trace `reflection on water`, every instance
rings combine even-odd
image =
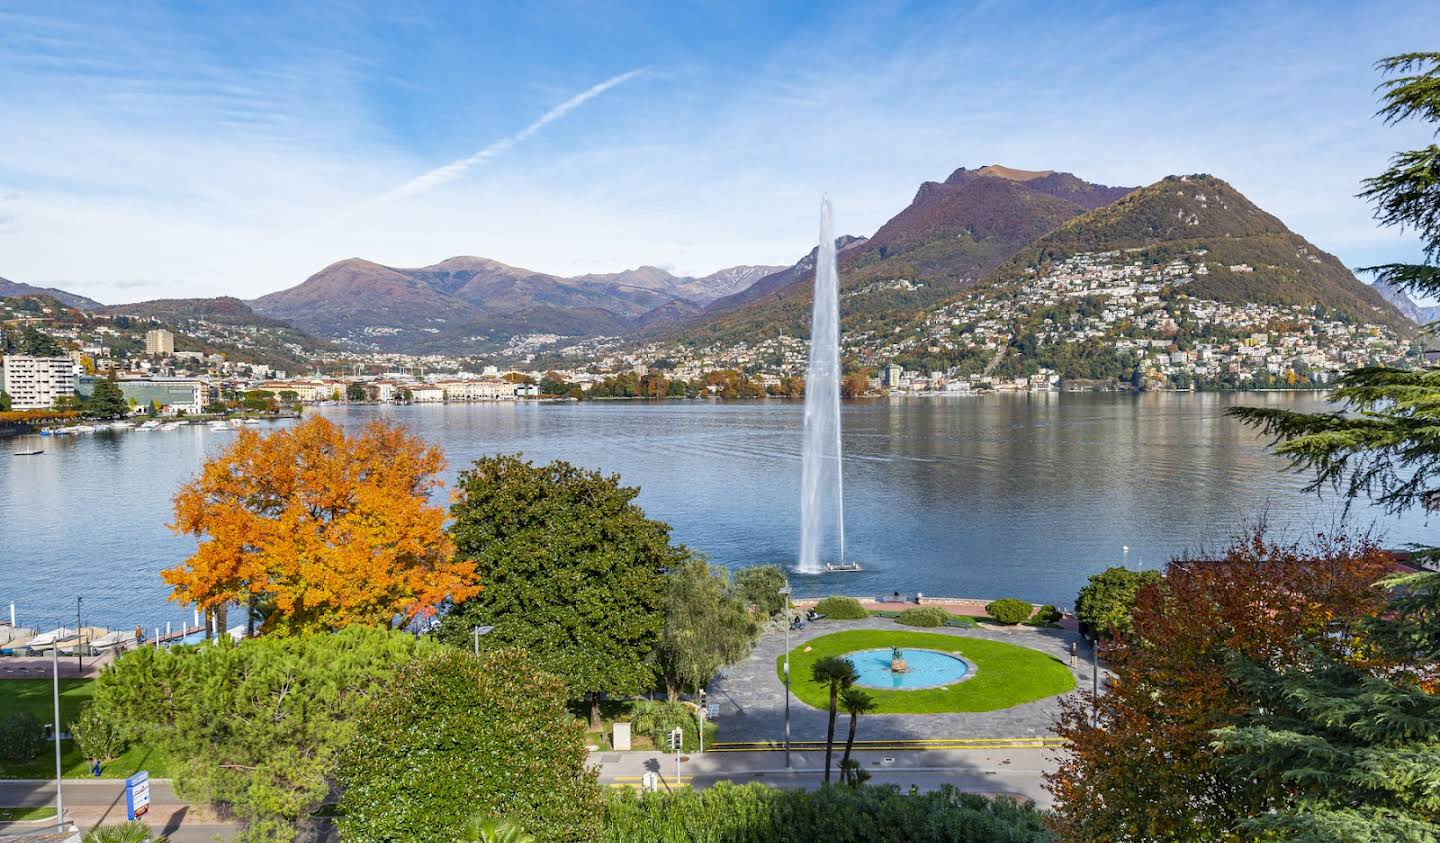
[[[1240,525],[1266,511],[1270,522],[1295,535],[1334,524],[1337,502],[1300,493],[1305,477],[1282,471],[1286,462],[1266,452],[1264,442],[1222,412],[1239,402],[1318,410],[1322,402],[1309,394],[1049,394],[859,402],[844,406],[847,556],[863,564],[863,572],[795,578],[797,594],[921,592],[936,596],[1008,596],[1068,606],[1087,575],[1118,560],[1128,544],[1130,565],[1157,566],[1183,550],[1221,543]],[[451,464],[446,479],[481,454],[522,451],[535,460],[563,459],[614,473],[643,490],[639,501],[651,515],[672,523],[676,538],[726,564],[793,560],[797,552],[802,404],[774,401],[738,404],[617,402],[330,408],[314,410],[347,423],[384,415],[443,445]],[[235,435],[192,425],[176,431],[7,439],[0,448],[0,602],[16,601],[22,625],[73,624],[74,595],[85,596],[86,622],[152,627],[189,618],[189,610],[168,603],[157,571],[187,556],[194,542],[168,533],[169,497],[209,453]],[[1380,527],[1391,544],[1423,540],[1428,532],[1421,514],[1392,519],[1358,507],[1350,522]],[[9,453],[41,447],[45,456],[13,458]]]

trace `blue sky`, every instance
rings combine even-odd
[[[293,285],[330,262],[354,255],[405,267],[470,253],[557,274],[612,271],[645,263],[696,274],[739,263],[790,263],[814,244],[818,195],[832,193],[839,231],[869,234],[910,200],[920,182],[986,163],[1065,170],[1107,184],[1146,184],[1173,172],[1218,174],[1350,266],[1414,256],[1412,240],[1376,227],[1355,192],[1393,151],[1431,141],[1421,126],[1385,128],[1375,120],[1373,60],[1394,52],[1436,48],[1440,5],[1432,2],[1178,3],[304,3],[16,3],[0,0],[0,277],[69,288],[109,302],[168,296],[232,294],[247,297]]]

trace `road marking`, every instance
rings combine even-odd
[[[855,749],[869,751],[941,750],[1028,749],[1059,748],[1065,746],[1065,740],[1055,737],[1032,738],[950,739],[916,739],[855,741]],[[767,741],[749,742],[719,742],[707,748],[707,752],[775,751],[785,749],[783,742]],[[791,751],[811,751],[824,750],[826,746],[822,741],[795,741],[790,744]]]

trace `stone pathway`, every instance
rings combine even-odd
[[[730,668],[710,684],[708,701],[720,705],[719,732],[720,741],[783,740],[785,689],[773,666],[785,649],[784,631],[766,635],[756,646],[747,660]],[[932,714],[878,714],[863,716],[859,731],[861,739],[976,738],[1012,738],[1050,735],[1059,707],[1058,696],[991,712]],[[1069,629],[1037,629],[1029,627],[961,629],[952,628],[922,629],[900,626],[891,619],[873,617],[854,621],[818,621],[788,635],[792,649],[809,640],[840,631],[858,629],[929,632],[1002,641],[1049,653],[1067,663],[1072,641],[1078,644],[1080,656],[1076,673],[1078,687],[1090,687],[1090,651],[1078,633]],[[828,714],[791,696],[791,740],[824,740]],[[846,715],[842,713],[837,725],[837,734],[842,732]]]

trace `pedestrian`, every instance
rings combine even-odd
[[[1078,667],[1078,647],[1076,642],[1072,641],[1070,651],[1069,663],[1071,668],[1073,669]]]

